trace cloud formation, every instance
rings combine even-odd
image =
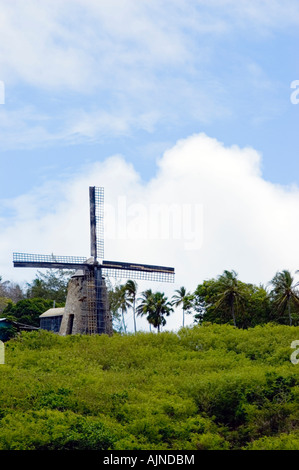
[[[150,287],[164,290],[170,297],[175,289],[183,285],[189,290],[193,290],[198,283],[222,273],[224,269],[237,271],[241,280],[258,284],[269,282],[277,270],[288,269],[294,272],[299,267],[296,259],[299,224],[296,214],[299,202],[299,191],[297,187],[284,187],[267,182],[261,173],[262,156],[252,148],[226,147],[220,142],[204,134],[195,134],[178,142],[164,153],[157,163],[157,173],[149,182],[144,182],[131,164],[121,155],[112,156],[104,161],[81,168],[80,173],[72,174],[62,182],[51,182],[13,200],[0,201],[6,213],[0,214],[2,226],[0,237],[1,274],[5,279],[32,281],[33,271],[12,268],[12,251],[47,254],[89,256],[89,237],[88,186],[105,186],[105,259],[174,266],[176,270],[176,285],[154,285]],[[180,313],[176,312],[167,324],[172,328],[180,324]]]
[[[266,103],[260,112],[269,119],[277,103],[278,84],[273,84],[262,63],[253,63],[250,51],[240,53],[235,46],[246,37],[247,42],[273,34],[282,27],[290,29],[299,24],[299,7],[296,1],[286,0],[283,5],[277,1],[219,1],[173,0],[142,2],[123,0],[98,1],[94,0],[44,0],[42,5],[36,0],[1,2],[0,25],[0,39],[1,47],[0,62],[1,78],[6,86],[6,108],[0,110],[1,149],[28,148],[62,143],[95,142],[106,136],[121,136],[140,129],[150,133],[160,125],[176,125],[180,120],[204,124],[239,114],[238,101],[244,102],[244,88],[251,91],[246,106],[252,119],[251,101]],[[261,90],[261,78],[268,88]],[[225,76],[228,69],[232,69],[232,74]]]
[[[1,71],[6,74],[3,79],[23,80],[28,83],[46,89],[65,88],[88,93],[92,87],[107,84],[107,80],[121,83],[125,77],[129,85],[135,89],[140,74],[132,76],[127,72],[133,69],[140,72],[144,78],[144,70],[148,72],[160,66],[193,66],[195,58],[194,53],[201,51],[200,58],[208,59],[207,50],[193,39],[209,35],[210,40],[236,33],[240,29],[252,28],[261,35],[279,28],[296,26],[299,22],[299,8],[297,0],[286,0],[283,4],[277,0],[243,0],[236,2],[232,0],[191,0],[187,3],[183,0],[140,2],[133,0],[68,0],[64,2],[57,0],[44,0],[42,5],[36,0],[16,0],[12,2],[1,2],[0,28],[1,54],[0,59]]]

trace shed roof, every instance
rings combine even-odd
[[[2,326],[5,324],[13,325],[19,329],[26,330],[39,330],[39,328],[31,325],[28,325],[21,323],[5,318],[0,318],[0,326],[2,322]]]
[[[64,312],[64,308],[51,308],[39,316],[39,318],[52,317],[58,316],[62,316]]]

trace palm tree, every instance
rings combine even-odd
[[[161,326],[165,326],[166,322],[165,316],[169,316],[173,309],[171,304],[168,300],[164,293],[159,292],[153,293],[150,289],[142,293],[142,300],[141,304],[137,308],[137,314],[142,315],[147,315],[147,319],[150,325],[152,325],[157,329],[159,334]]]
[[[127,296],[126,285],[119,285],[121,286],[116,286],[115,291],[117,299],[117,304],[119,309],[121,309],[122,323],[122,327],[124,332],[126,333],[126,327],[124,317],[124,315],[130,305],[130,303],[127,298]]]
[[[184,323],[185,311],[191,310],[193,297],[189,292],[187,292],[185,287],[182,286],[180,289],[175,290],[175,294],[172,297],[172,305],[176,307],[182,305],[183,317],[183,321],[182,325],[184,328]]]
[[[242,305],[245,299],[242,285],[237,278],[237,274],[234,270],[230,271],[225,270],[223,274],[218,277],[218,287],[217,285],[218,294],[217,295],[218,299],[215,305],[216,310],[217,309],[226,304],[230,311],[233,321],[234,326],[236,327],[236,323],[235,308],[240,302]]]
[[[125,285],[125,287],[127,295],[128,300],[132,303],[133,312],[134,326],[134,331],[136,334],[136,314],[135,316],[136,310],[136,299],[137,291],[138,287],[136,282],[132,280],[128,280]]]
[[[159,330],[157,331],[160,332],[160,326],[165,326],[166,322],[165,316],[169,316],[173,311],[172,305],[171,304],[168,300],[164,293],[158,292],[157,291],[154,295],[154,311],[151,313],[150,318],[152,325]]]
[[[151,324],[148,317],[153,307],[153,300],[152,302],[153,293],[151,289],[147,289],[141,293],[141,297],[137,300],[141,301],[141,302],[137,307],[136,311],[138,316],[142,316],[147,315],[147,319],[149,323],[150,330],[151,332]]]
[[[291,274],[288,270],[284,270],[276,273],[271,282],[273,288],[270,294],[273,298],[274,304],[278,311],[283,315],[286,310],[288,311],[289,321],[290,327],[292,324],[291,305],[292,301],[298,308],[299,304],[299,295],[297,287],[298,287],[299,283],[294,284],[294,279]]]
[[[118,325],[120,324],[119,302],[119,288],[117,287],[113,288],[109,280],[106,280],[107,283],[109,283],[108,290],[108,298],[109,310],[112,317],[113,323],[116,324],[115,326],[117,330],[119,329]]]

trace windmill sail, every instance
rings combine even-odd
[[[66,269],[80,269],[86,265],[86,257],[70,256],[59,256],[38,254],[18,253],[13,253],[13,261],[14,267],[45,268]]]
[[[104,188],[100,187],[89,187],[90,201],[90,225],[91,247],[91,255],[95,261],[99,258],[102,259],[104,258]]]
[[[155,281],[162,282],[174,282],[174,277],[175,275],[174,268],[162,266],[152,265],[148,265],[132,263],[117,262],[111,261],[103,261],[102,265],[102,269],[103,275],[106,275],[108,277],[121,278],[134,279]]]

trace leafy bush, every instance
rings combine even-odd
[[[19,301],[15,304],[9,303],[3,311],[3,316],[31,326],[39,327],[39,316],[47,310],[53,307],[53,301],[42,298],[32,298],[28,299],[23,299]],[[65,303],[57,303],[56,306],[59,307],[63,307]]]
[[[14,326],[10,325],[10,326],[0,328],[0,341],[5,342],[12,338],[17,334],[17,330]]]
[[[25,413],[15,413],[6,415],[0,422],[0,450],[105,450],[113,448],[114,436],[101,421],[93,418],[83,417],[77,416],[70,412],[63,413],[56,411],[42,410],[40,411],[28,411]]]
[[[288,434],[283,433],[277,437],[264,437],[259,439],[255,441],[246,448],[252,450],[265,450],[263,449],[272,450],[299,450],[299,433],[297,432]]]

